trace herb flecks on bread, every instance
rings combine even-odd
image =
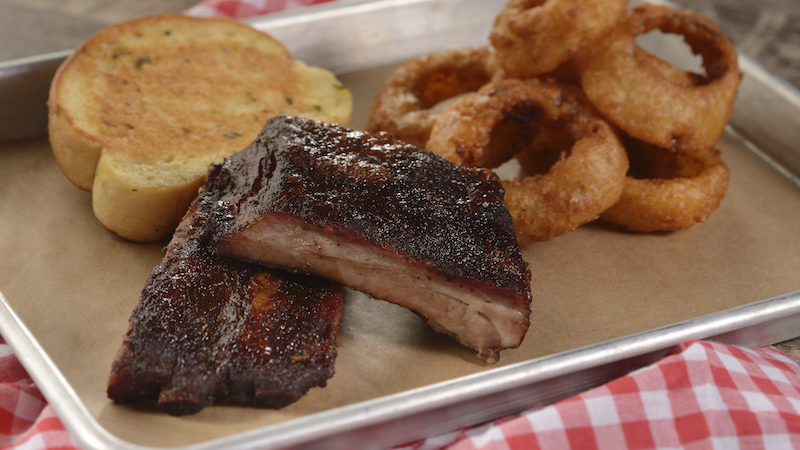
[[[132,241],[155,241],[170,234],[201,186],[209,165],[249,145],[269,118],[282,113],[347,125],[353,108],[350,92],[327,70],[308,66],[294,58],[279,41],[244,24],[224,19],[202,19],[166,14],[109,26],[87,40],[60,68],[53,81],[48,102],[50,139],[56,159],[67,178],[76,186],[92,192],[94,213],[107,230]]]

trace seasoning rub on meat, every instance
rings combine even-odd
[[[268,121],[255,142],[212,169],[211,183],[221,191],[210,228],[216,237],[219,254],[325,277],[367,294],[412,309],[438,332],[446,333],[477,352],[486,362],[497,362],[500,350],[519,346],[529,326],[530,298],[530,269],[521,256],[510,216],[504,205],[502,186],[496,175],[487,170],[459,167],[434,154],[400,142],[387,134],[370,134],[312,120],[282,115]]]
[[[173,415],[192,414],[213,403],[234,403],[279,408],[296,401],[312,387],[323,387],[333,375],[336,352],[336,335],[343,305],[342,286],[324,279],[301,274],[293,274],[217,255],[212,235],[207,233],[213,207],[218,199],[218,191],[202,189],[174,235],[163,261],[154,269],[143,290],[140,301],[131,316],[128,331],[114,361],[107,391],[109,397],[117,402],[125,403],[142,399],[156,399],[159,408]]]

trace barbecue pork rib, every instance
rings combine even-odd
[[[202,189],[169,244],[164,259],[153,271],[131,316],[128,330],[114,360],[107,391],[108,397],[120,403],[156,398],[158,408],[174,415],[192,414],[213,403],[233,403],[279,408],[296,401],[312,387],[323,387],[333,375],[336,352],[336,335],[343,305],[342,286],[330,281],[302,274],[293,274],[217,255],[212,236],[206,233],[211,211],[217,200],[217,192]]]
[[[492,171],[457,166],[436,155],[401,142],[384,133],[370,134],[303,118],[278,116],[267,123],[254,143],[213,169],[209,182],[221,193],[211,227],[216,236],[219,254],[325,277],[367,294],[411,309],[437,330],[476,350],[480,359],[496,363],[500,350],[519,346],[528,328],[531,296],[529,265],[522,259],[500,181]]]

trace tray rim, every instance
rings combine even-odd
[[[630,335],[403,392],[318,413],[192,445],[171,448],[200,449],[225,448],[312,448],[323,441],[331,448],[352,448],[353,443],[363,445],[367,437],[371,444],[386,446],[402,444],[434,434],[488,420],[531,407],[542,406],[598,385],[655,361],[677,345],[688,340],[701,339],[750,347],[769,345],[800,336],[800,290],[722,311]],[[46,352],[0,292],[0,331],[73,438],[81,447],[97,449],[150,449],[123,440],[106,431],[84,404]],[[393,7],[410,2],[401,0],[361,0],[351,3],[322,5],[302,11],[291,11],[264,18],[253,18],[246,21],[258,28],[331,13],[340,14],[359,9],[386,6]],[[748,56],[740,53],[740,65],[743,72],[795,110],[800,108],[800,91],[767,70]],[[770,155],[745,129],[743,133],[732,120],[728,134],[759,156],[799,188],[798,168]],[[0,63],[0,68],[8,68],[20,63],[37,65],[64,59],[71,51],[64,51]],[[557,390],[551,394],[535,393],[544,385],[566,377],[573,388]],[[447,419],[432,424],[425,420],[429,415],[447,413]],[[402,419],[408,423],[403,427],[394,426],[387,435],[387,423]],[[440,3],[452,0],[418,0],[413,3]],[[532,396],[523,400],[515,398],[520,392]],[[397,54],[373,65],[398,59]]]

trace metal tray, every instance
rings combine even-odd
[[[185,447],[195,449],[232,448],[375,448],[396,445],[558,401],[658,360],[677,344],[692,339],[705,339],[745,346],[764,346],[800,336],[800,290],[708,315],[626,336],[339,408]],[[342,73],[399,61],[420,54],[447,48],[485,44],[485,33],[475,30],[487,30],[503,3],[480,0],[379,0],[320,7],[250,20],[254,27],[265,30],[287,44],[298,59]],[[800,188],[800,152],[793,146],[800,141],[800,130],[795,119],[800,108],[800,93],[743,54],[739,64],[745,76],[728,134],[769,163],[780,174]],[[116,437],[101,426],[57,366],[12,308],[9,300],[0,294],[0,331],[79,444],[92,449],[143,449]],[[46,81],[67,53],[60,53],[0,64],[0,94],[27,74]],[[47,88],[29,80],[27,109],[24,115],[28,129],[17,128],[18,135],[41,133],[43,104],[29,102]],[[648,44],[657,53],[669,53],[672,45],[657,38]]]

